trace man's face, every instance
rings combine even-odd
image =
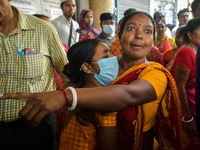
[[[9,3],[11,0],[0,0],[0,23],[5,20],[6,20],[7,17],[11,12],[10,13],[11,7]]]
[[[165,17],[163,13],[161,12],[160,12],[156,14],[156,19],[155,17],[156,21],[155,19],[156,22],[160,20],[161,20],[165,21]]]
[[[179,22],[179,25],[184,25],[188,23],[189,19],[189,12],[183,12],[182,14],[181,12],[179,19],[178,18]]]
[[[109,19],[111,20],[103,20],[101,24],[101,26],[106,25],[114,25],[115,24],[114,19]]]
[[[194,18],[199,17],[200,17],[200,2],[197,7],[196,11],[192,12],[194,17]]]
[[[112,35],[115,29],[113,28],[115,28],[114,24],[114,22],[115,24],[114,19],[110,19],[108,20],[103,20],[101,24],[100,23],[103,33],[105,33],[107,35]]]
[[[74,0],[69,0],[65,1],[62,8],[61,7],[62,10],[64,15],[68,17],[72,17],[74,14],[76,10],[76,5]]]

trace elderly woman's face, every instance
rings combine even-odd
[[[153,25],[149,17],[148,17],[144,14],[137,14],[128,20],[125,25],[123,32],[121,36],[121,44],[123,51],[124,55],[126,55],[132,57],[132,59],[137,60],[143,59],[147,56],[151,49],[153,44],[153,34],[154,32]]]
[[[88,11],[88,13],[87,11],[84,18],[88,25],[92,26],[92,25],[94,21],[94,19],[92,13]]]

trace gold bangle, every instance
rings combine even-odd
[[[186,119],[185,121],[183,116],[182,120],[183,122],[187,123],[192,122],[194,118],[193,119],[193,115],[191,119],[186,121]]]

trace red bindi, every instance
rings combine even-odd
[[[141,24],[140,25],[141,27]]]

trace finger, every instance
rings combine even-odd
[[[37,127],[44,118],[46,116],[50,113],[49,112],[45,110],[43,110],[37,113],[37,114],[33,119],[31,123],[32,128],[33,127]]]
[[[96,114],[92,111],[94,113],[89,113],[89,119],[90,123],[94,125],[95,127],[99,127],[100,125],[100,123],[96,116]]]
[[[35,117],[40,111],[40,108],[35,106],[35,105],[30,104],[32,103],[27,103],[20,112],[20,114],[26,122],[27,124],[31,124]],[[27,108],[28,105],[29,108]]]
[[[86,121],[82,118],[78,117],[76,117],[77,121],[83,126],[89,126],[90,124],[90,123]]]
[[[19,113],[22,118],[26,120],[26,117],[27,115],[30,111],[25,105],[20,111]],[[31,108],[30,105],[29,107]]]
[[[25,105],[28,110],[32,110],[31,109],[26,103]]]
[[[196,137],[196,133],[195,130],[191,129],[186,129],[185,132],[189,135],[193,137]]]
[[[98,119],[96,118],[93,119],[89,122],[92,124],[96,127],[100,127],[100,123]]]
[[[99,127],[100,125],[98,119],[97,119],[95,114],[94,113],[90,113],[86,115],[84,113],[83,115],[83,119],[87,120],[89,122],[95,126],[95,127]]]
[[[16,99],[24,101],[28,101],[30,96],[30,93],[3,93],[5,94],[0,94],[0,97],[1,101],[3,99]]]
[[[196,135],[196,130],[191,130],[190,134],[192,137],[196,137],[197,133]]]

